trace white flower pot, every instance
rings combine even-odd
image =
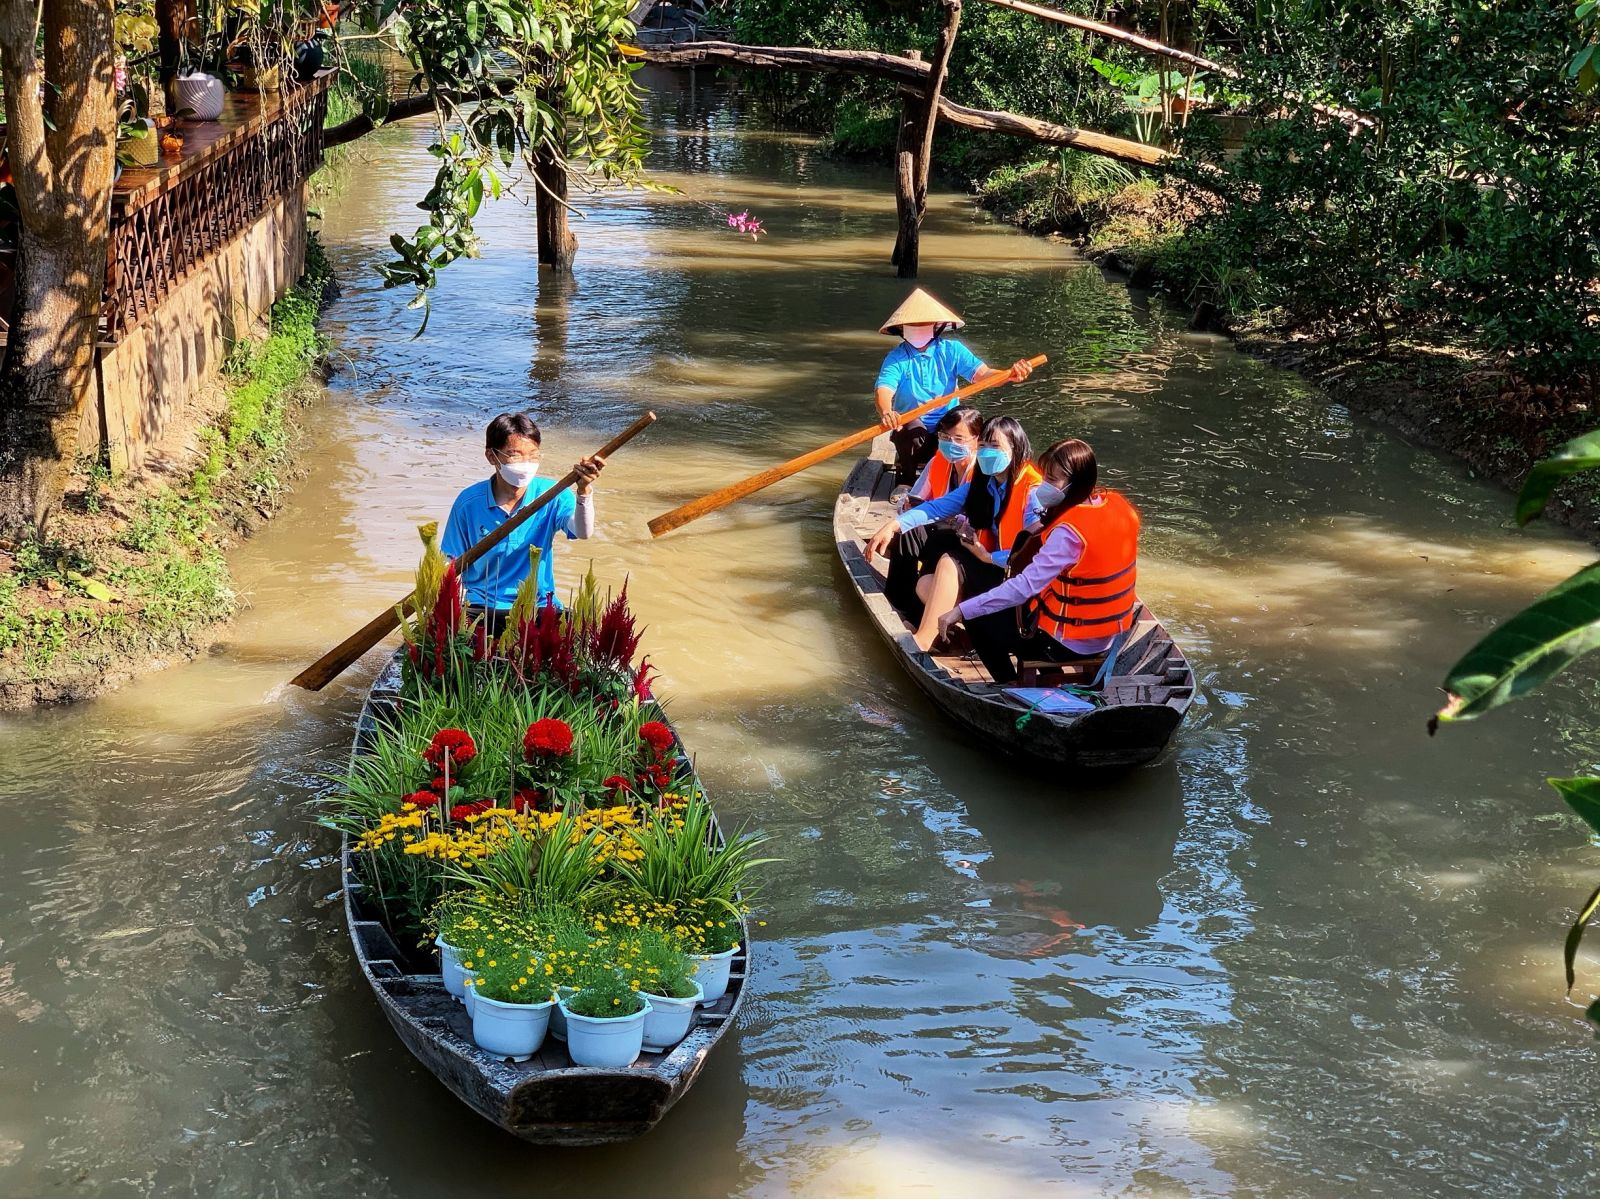
[[[223,107],[224,89],[220,79],[203,73],[196,73],[176,78],[175,84],[179,107],[192,110],[192,120],[211,121],[219,119]]]
[[[569,998],[576,993],[576,989],[569,986],[559,986],[557,990],[558,1005],[551,1015],[550,1035],[554,1038],[564,1042],[567,1038],[567,1031],[565,1013],[559,1004],[559,1000]]]
[[[434,943],[440,952],[441,976],[445,991],[459,1001],[465,1002],[464,972],[461,966],[459,952],[457,948],[439,938]]]
[[[519,1062],[528,1060],[542,1045],[548,1028],[553,1000],[537,1004],[511,1004],[480,996],[475,999],[472,1023],[473,1038],[478,1047],[496,1057]]]
[[[463,970],[463,1002],[469,1017],[474,1015],[477,998],[475,982],[476,972]]]
[[[710,1004],[719,1000],[726,994],[730,977],[732,960],[740,947],[736,945],[726,951],[712,955],[695,955],[696,977],[704,993],[703,1003]]]
[[[566,1018],[568,1051],[574,1063],[578,1066],[620,1068],[632,1065],[642,1051],[644,1022],[652,1010],[651,1000],[641,996],[644,1010],[625,1017],[588,1017],[573,1012],[565,1007],[565,999],[561,1004]]]
[[[703,988],[697,985],[693,995],[686,998],[677,998],[646,993],[651,1007],[643,1026],[643,1048],[658,1052],[670,1049],[685,1037],[694,1021],[697,1006],[704,998]]]

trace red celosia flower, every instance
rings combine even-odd
[[[439,795],[427,790],[420,790],[402,797],[402,804],[412,804],[418,807],[430,807],[439,803],[441,799]]]
[[[533,723],[528,727],[524,739],[525,754],[531,759],[536,756],[550,758],[569,756],[573,749],[573,736],[571,728],[566,722],[556,718],[544,718]]]
[[[608,776],[602,783],[602,786],[611,791],[614,798],[624,793],[629,793],[633,792],[633,787],[625,777],[620,775]]]
[[[654,755],[658,757],[674,744],[674,736],[671,729],[665,724],[659,721],[648,721],[641,726],[639,732],[640,739],[649,745]]]
[[[651,670],[647,656],[640,663],[634,673],[633,684],[633,690],[635,695],[639,700],[644,701],[651,699]]]
[[[626,580],[620,594],[608,604],[590,639],[590,652],[595,659],[625,669],[631,661],[642,632],[635,627],[635,620],[627,605],[627,585]]]
[[[538,788],[527,788],[518,791],[513,795],[512,806],[514,811],[521,812],[536,810],[543,801],[543,794]]]
[[[437,769],[443,770],[447,759],[457,769],[469,762],[477,755],[477,747],[472,737],[462,729],[446,728],[436,733],[423,755],[424,759]]]
[[[450,820],[457,821],[464,820],[467,816],[479,814],[494,806],[490,801],[481,800],[455,805],[449,810]]]

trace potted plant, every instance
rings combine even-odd
[[[712,1004],[723,998],[730,982],[732,961],[740,949],[738,920],[725,915],[722,919],[707,919],[700,922],[699,952],[691,956],[695,966],[695,977],[703,992],[701,1003]]]
[[[464,981],[466,973],[462,964],[463,954],[471,955],[478,945],[484,925],[469,893],[457,891],[448,895],[440,901],[435,910],[434,917],[437,933],[433,944],[439,950],[442,982],[447,993],[465,1004],[467,990]]]
[[[651,1002],[640,994],[619,969],[612,965],[593,971],[576,994],[559,1002],[566,1019],[568,1053],[577,1066],[621,1068],[632,1065],[642,1051],[644,1023],[651,1010]]]
[[[495,1056],[519,1062],[528,1060],[541,1046],[545,1038],[554,1001],[542,958],[524,941],[502,942],[495,948],[479,948],[462,966],[472,971],[472,1036],[478,1047]]]
[[[631,836],[639,852],[636,861],[616,860],[614,870],[640,898],[675,909],[680,924],[693,929],[697,943],[689,947],[698,961],[697,980],[704,990],[704,1003],[716,1002],[726,993],[733,957],[738,950],[739,918],[747,909],[755,869],[776,859],[755,858],[754,852],[766,837],[739,831],[718,846],[714,819],[709,804],[698,795],[683,805],[657,812]]]
[[[641,992],[649,1002],[651,1009],[645,1020],[643,1030],[643,1046],[646,1050],[662,1052],[672,1048],[686,1036],[694,1021],[697,1006],[704,998],[703,989],[696,980],[696,964],[673,938],[658,930],[646,930],[641,934],[636,967],[642,980]]]
[[[181,69],[174,83],[179,109],[187,110],[192,119],[203,121],[213,121],[219,118],[223,109],[224,91],[221,79],[196,68]]]

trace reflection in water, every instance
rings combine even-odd
[[[287,510],[236,557],[250,609],[217,652],[85,707],[0,724],[0,1079],[0,1195],[444,1195],[1222,1195],[1591,1193],[1597,1180],[1593,1128],[1559,1104],[1596,1087],[1594,1046],[1557,988],[1559,932],[1591,851],[1532,780],[1594,766],[1593,672],[1578,671],[1539,704],[1429,744],[1421,725],[1458,646],[1588,555],[1554,534],[1509,534],[1503,498],[1169,316],[1054,245],[993,225],[950,196],[935,197],[923,249],[927,284],[965,311],[974,347],[995,362],[1043,349],[1052,367],[999,398],[1040,442],[1081,433],[1147,514],[1143,590],[1195,660],[1203,692],[1166,763],[1088,790],[990,762],[927,709],[838,584],[828,514],[847,461],[798,477],[656,543],[643,532],[648,516],[870,421],[869,380],[888,343],[872,331],[905,290],[885,268],[894,215],[886,173],[827,160],[801,137],[747,134],[704,76],[661,79],[654,166],[682,196],[614,196],[592,207],[574,280],[539,279],[529,210],[503,203],[485,219],[486,257],[445,271],[427,337],[369,270],[431,176],[419,129],[391,129],[368,143],[346,194],[325,204],[324,237],[346,283],[327,324],[352,363],[307,422],[307,478]],[[523,405],[544,421],[551,467],[578,457],[649,405],[663,418],[606,470],[596,543],[557,551],[567,585],[593,552],[608,584],[629,576],[680,723],[723,810],[771,831],[778,847],[748,1015],[688,1097],[650,1137],[602,1152],[529,1150],[470,1115],[401,1051],[353,971],[337,909],[330,841],[308,823],[307,804],[340,765],[371,662],[316,697],[284,687],[287,676],[408,588],[416,534],[480,470],[483,421]],[[718,226],[713,209],[750,208],[772,232],[756,246]]]

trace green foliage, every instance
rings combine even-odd
[[[715,822],[709,803],[697,799],[683,806],[680,817],[657,815],[633,835],[644,856],[637,862],[617,861],[615,870],[638,897],[669,905],[697,904],[737,916],[743,909],[740,902],[749,902],[752,870],[775,860],[756,858],[754,852],[766,839],[764,835],[740,831],[719,846],[716,839]]]
[[[1443,721],[1469,719],[1531,691],[1580,656],[1600,646],[1600,565],[1599,561],[1583,569],[1484,637],[1453,667],[1444,684],[1450,700],[1430,723],[1430,733]],[[1600,430],[1568,443],[1557,456],[1559,466],[1547,461],[1535,467],[1518,500],[1518,514],[1537,515],[1556,479],[1600,467],[1600,460],[1592,452]],[[1600,776],[1547,780],[1595,835],[1600,833]],[[1584,902],[1564,941],[1564,965],[1568,993],[1575,984],[1575,959],[1587,926],[1600,907],[1599,887]],[[1600,1026],[1600,1003],[1590,1003],[1585,1015]]]
[[[637,960],[643,983],[642,990],[647,994],[683,999],[693,996],[697,989],[695,963],[676,938],[664,931],[647,928],[633,935],[638,947]]]
[[[1228,205],[1199,221],[1196,248],[1171,265],[1206,261],[1227,272],[1249,271],[1251,302],[1281,314],[1282,324],[1332,333],[1363,329],[1381,351],[1395,330],[1429,323],[1462,329],[1533,377],[1594,382],[1600,354],[1600,294],[1589,284],[1600,275],[1600,210],[1594,203],[1596,109],[1578,93],[1566,69],[1574,33],[1566,14],[1537,0],[1483,6],[1459,0],[1406,0],[1378,11],[1340,6],[1276,9],[1261,30],[1263,52],[1247,57],[1239,88],[1282,119],[1260,120],[1223,169]],[[1343,124],[1311,109],[1310,97],[1354,106],[1372,117],[1370,127]]]
[[[627,16],[632,0],[417,0],[404,6],[404,20],[384,28],[398,0],[368,0],[358,12],[369,34],[392,36],[394,48],[408,58],[415,72],[411,87],[432,99],[438,132],[428,151],[439,161],[432,186],[418,205],[429,217],[411,236],[392,235],[395,258],[379,268],[386,286],[414,287],[412,307],[427,310],[427,294],[446,265],[479,252],[473,222],[486,194],[498,199],[507,173],[520,155],[529,162],[542,151],[586,183],[641,184],[647,143],[639,92],[632,78],[637,67],[617,46],[635,31]]]
[[[1562,481],[1574,475],[1600,467],[1600,429],[1568,441],[1552,455],[1534,466],[1525,479],[1517,500],[1515,515],[1518,526],[1525,525],[1543,512],[1554,489]]]
[[[622,1018],[637,1014],[644,1006],[632,977],[624,977],[624,971],[614,967],[606,966],[591,971],[580,989],[564,1002],[568,1011],[582,1016],[596,1018]]]

